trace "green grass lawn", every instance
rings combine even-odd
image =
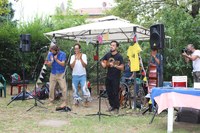
[[[28,109],[34,105],[34,99],[26,100],[19,100],[13,101],[8,107],[7,105],[11,99],[10,95],[7,93],[7,98],[0,98],[0,132],[3,133],[50,133],[64,133],[62,132],[71,133],[167,133],[167,114],[168,113],[164,112],[156,116],[152,124],[149,123],[152,117],[152,114],[147,113],[143,116],[138,110],[126,109],[120,109],[120,116],[101,116],[100,122],[98,115],[92,116],[85,116],[88,114],[96,114],[98,111],[98,100],[94,99],[89,107],[75,107],[70,104],[68,105],[73,108],[71,112],[61,112],[55,111],[55,106],[47,107],[47,100],[42,100],[46,104],[42,105],[37,102],[39,106],[40,105],[48,108],[49,109],[44,109],[37,106],[27,112]],[[174,122],[174,133],[200,133],[200,128],[199,124],[181,123]],[[108,113],[106,111],[105,98],[102,101],[102,113]],[[9,86],[7,89],[9,94]]]

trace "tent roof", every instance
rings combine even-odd
[[[139,25],[133,24],[128,21],[115,16],[109,16],[98,19],[96,19],[91,23],[86,24],[74,27],[64,29],[50,32],[46,33],[44,33],[44,35],[49,36],[54,36],[54,34],[56,38],[61,38],[73,40],[91,42],[95,42],[98,40],[98,36],[101,35],[104,43],[109,42],[112,40],[116,40],[120,42],[131,42],[129,41],[133,38],[134,30],[137,35],[138,40],[149,40],[150,33],[149,29],[147,29]]]

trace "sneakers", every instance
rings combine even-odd
[[[80,106],[79,105],[82,100],[80,97],[75,97],[74,100],[73,104],[76,106]]]
[[[78,100],[74,102],[74,104],[76,107],[79,106],[79,101]]]

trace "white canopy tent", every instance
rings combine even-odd
[[[99,40],[99,36],[101,36],[102,43],[108,43],[112,41],[113,40],[115,40],[119,42],[132,42],[132,40],[135,34],[137,35],[137,40],[142,40],[140,41],[149,40],[150,36],[150,30],[136,24],[133,24],[128,21],[115,16],[108,16],[101,18],[97,19],[90,23],[74,27],[64,29],[50,32],[44,34],[47,38],[52,37],[66,39],[79,41],[83,41],[87,43],[100,43]],[[99,74],[98,76],[99,66],[99,61],[97,61],[97,90],[99,90],[98,86],[98,82]],[[99,106],[99,110],[98,115],[99,113],[99,119],[101,114],[100,109],[100,104]],[[98,53],[98,45],[96,45],[97,47],[97,57],[99,56]],[[135,79],[134,87],[135,89],[136,87],[136,81]],[[137,95],[134,92],[134,97]],[[135,103],[134,108],[136,108],[136,104]],[[134,99],[134,103],[136,102],[135,99]],[[136,79],[136,75],[134,78]]]
[[[110,42],[112,40],[116,40],[120,42],[131,42],[129,41],[133,38],[133,34],[136,33],[137,35],[137,39],[140,40],[149,40],[150,33],[149,29],[147,29],[139,25],[133,24],[128,21],[115,16],[107,16],[109,17],[105,17],[98,19],[92,21],[94,22],[86,24],[74,27],[64,29],[50,32],[46,33],[43,34],[46,36],[52,36],[53,38],[54,34],[56,38],[62,38],[67,39],[80,41],[84,41],[90,43],[96,43],[97,39],[98,41],[98,36],[101,35],[104,43]]]

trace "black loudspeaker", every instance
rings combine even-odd
[[[164,47],[165,34],[164,33],[164,25],[162,24],[155,24],[157,25],[152,25],[150,28],[150,45],[151,49],[163,49]]]
[[[31,37],[31,35],[29,34],[21,34],[20,37],[20,51],[25,52],[29,52],[30,51],[31,41],[30,43]]]

